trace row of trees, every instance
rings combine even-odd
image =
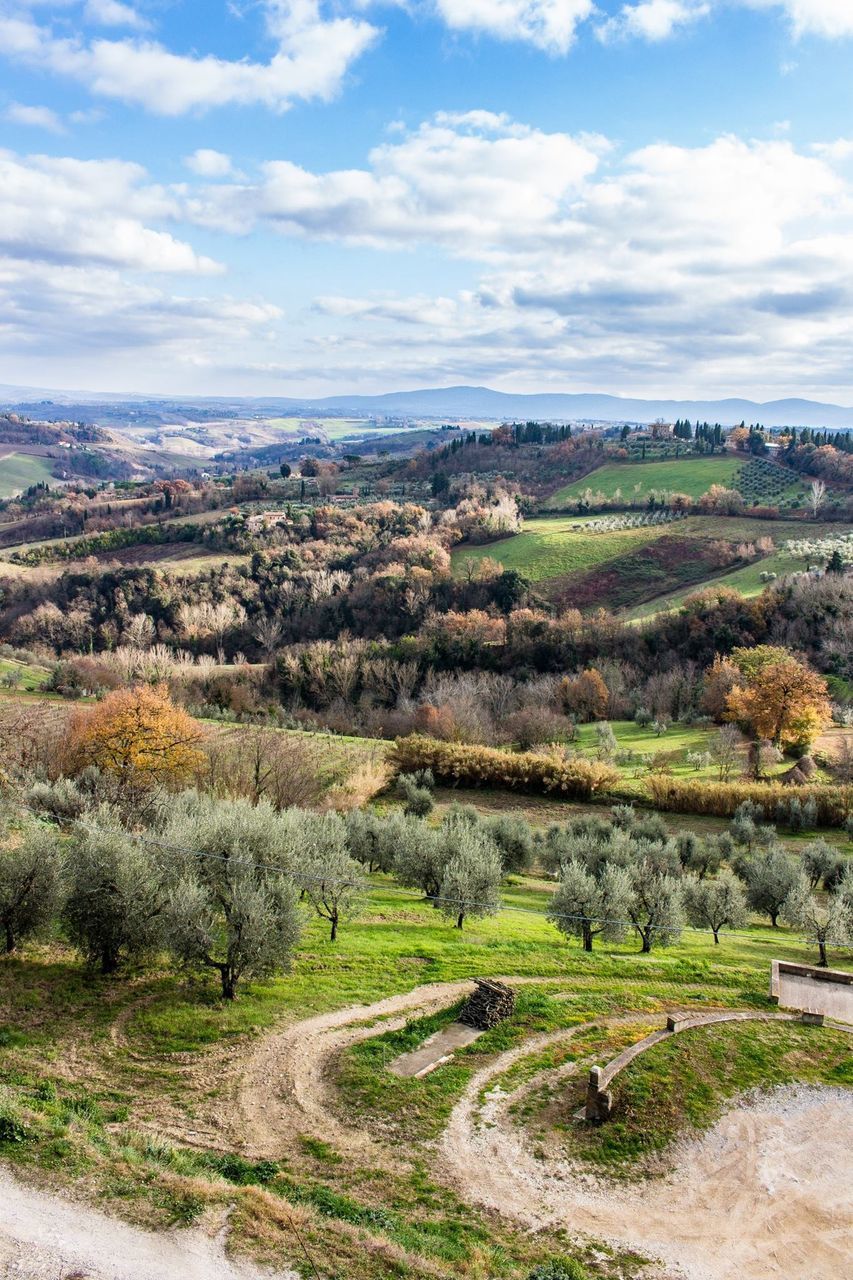
[[[829,945],[853,947],[853,867],[832,847],[820,839],[805,847],[799,862],[778,843],[774,827],[759,822],[760,815],[747,804],[735,816],[729,833],[703,842],[691,833],[668,839],[659,818],[639,818],[630,808],[616,808],[613,822],[582,819],[547,833],[545,860],[558,868],[560,884],[548,914],[565,934],[581,938],[585,949],[591,951],[595,936],[611,942],[622,938],[630,928],[637,932],[644,953],[677,940],[685,924],[711,932],[717,945],[721,930],[745,927],[752,913],[768,916],[774,928],[783,919],[818,947],[820,965],[826,966]],[[732,866],[720,866],[726,858]]]
[[[690,834],[670,838],[659,818],[618,806],[608,819],[580,818],[541,834],[517,817],[481,818],[473,809],[454,807],[437,827],[399,810],[385,818],[361,809],[343,817],[292,808],[278,813],[268,802],[226,801],[187,791],[158,804],[144,833],[128,830],[114,809],[103,805],[72,822],[67,840],[47,825],[26,818],[0,847],[0,928],[7,952],[55,921],[90,964],[111,975],[124,963],[166,951],[184,969],[217,974],[223,999],[234,999],[242,980],[287,971],[307,918],[313,914],[325,923],[333,943],[342,924],[361,909],[368,870],[389,872],[402,887],[418,890],[460,930],[467,919],[494,916],[501,907],[501,880],[537,863],[560,879],[547,914],[558,929],[590,951],[596,938],[612,942],[634,931],[644,952],[675,942],[687,922],[719,939],[722,929],[745,926],[752,911],[790,924],[816,944],[823,965],[830,945],[850,946],[853,938],[853,874],[834,849],[819,840],[806,848],[799,864],[777,844],[774,830],[744,808],[725,835],[704,841]],[[430,781],[423,777],[406,780],[410,802]]]

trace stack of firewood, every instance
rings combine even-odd
[[[478,1030],[487,1030],[495,1026],[512,1014],[515,1004],[515,992],[509,987],[495,980],[483,979],[475,979],[476,989],[464,1006],[459,1016],[459,1021]]]

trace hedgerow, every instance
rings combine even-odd
[[[481,746],[450,743],[416,735],[396,740],[392,761],[397,771],[409,773],[417,769],[429,768],[437,780],[474,787],[493,786],[535,793],[559,793],[567,798],[584,799],[610,791],[618,781],[619,773],[608,764],[582,759],[564,760],[555,755],[541,755],[530,752],[512,753]]]
[[[698,783],[653,773],[647,781],[648,793],[654,807],[661,810],[725,817],[731,817],[745,800],[761,807],[770,822],[778,807],[788,805],[792,798],[790,787],[778,782],[750,783]],[[853,786],[827,786],[799,787],[796,793],[801,802],[813,800],[816,808],[817,820],[820,825],[841,826],[853,808]]]

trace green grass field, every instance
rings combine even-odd
[[[580,480],[563,487],[546,500],[548,506],[556,506],[576,500],[588,490],[612,498],[619,492],[624,502],[645,498],[652,492],[680,492],[697,499],[714,484],[730,487],[734,477],[744,464],[742,457],[715,455],[685,458],[676,461],[628,462],[608,462]]]
[[[631,610],[627,616],[635,621],[651,617],[661,612],[672,611],[681,607],[689,597],[706,588],[720,587],[736,591],[745,598],[752,598],[765,590],[768,584],[761,580],[762,573],[773,572],[780,578],[794,572],[802,572],[805,563],[800,559],[796,559],[784,551],[778,551],[760,560],[702,583],[655,598]]]
[[[601,532],[589,531],[588,524],[602,517],[561,516],[535,518],[525,521],[522,532],[486,545],[459,545],[451,553],[455,576],[464,576],[466,560],[490,558],[522,573],[533,582],[542,582],[584,571],[625,555],[664,536],[690,537],[736,541],[770,537],[779,542],[787,538],[807,536],[816,537],[838,526],[787,521],[764,521],[743,517],[693,516],[665,525]]]
[[[41,456],[18,453],[12,453],[0,458],[0,498],[8,498],[20,493],[32,485],[42,482],[55,483],[50,460]]]
[[[466,570],[466,561],[487,558],[499,561],[507,569],[516,569],[533,582],[543,582],[583,571],[625,554],[671,531],[672,525],[596,533],[585,532],[589,517],[549,517],[527,520],[521,533],[488,545],[457,547],[452,554],[453,572],[462,577]]]

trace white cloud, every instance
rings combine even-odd
[[[13,102],[4,111],[4,118],[11,123],[40,128],[58,134],[65,133],[65,127],[59,115],[55,111],[45,106],[31,105]]]
[[[639,37],[651,41],[663,40],[671,36],[679,29],[696,21],[710,12],[710,0],[640,0],[639,3],[624,5],[618,14],[604,22],[598,29],[598,36],[604,40],[622,37]]]
[[[23,16],[0,16],[0,47],[8,58],[78,80],[97,95],[139,105],[155,113],[170,116],[230,105],[262,105],[278,111],[286,109],[294,99],[329,99],[337,93],[351,64],[364,52],[378,34],[376,29],[365,21],[351,17],[323,18],[319,0],[264,0],[269,30],[277,43],[277,51],[268,63],[176,54],[155,41],[130,38],[87,40],[56,35],[51,27],[40,25]]]
[[[632,37],[655,41],[667,39],[698,20],[726,7],[739,7],[765,11],[787,18],[796,36],[815,35],[827,38],[838,38],[853,35],[853,0],[633,0],[622,6],[619,12],[600,24],[596,32],[602,40]],[[783,62],[783,75],[790,65]]]
[[[446,117],[372,153],[372,168],[346,174],[318,175],[274,168],[267,186],[239,196],[292,235],[367,241],[391,250],[420,243],[439,243],[460,256],[491,263],[479,286],[456,295],[323,296],[315,301],[311,334],[294,335],[288,372],[305,378],[333,367],[338,385],[400,385],[408,380],[488,380],[529,389],[568,384],[665,392],[680,387],[719,393],[724,387],[825,394],[853,382],[847,354],[853,335],[852,241],[853,187],[822,155],[799,153],[788,140],[750,141],[725,136],[700,149],[658,144],[581,169],[566,186],[543,187],[543,171],[552,178],[556,167],[543,158],[559,145],[560,135],[534,135],[504,121],[491,137],[481,138],[479,160],[466,159],[464,128]],[[526,166],[493,149],[509,139],[531,147]]]
[[[212,178],[221,178],[229,176],[232,172],[233,167],[231,157],[224,153],[211,149],[201,148],[185,158],[185,165],[197,176]]]
[[[748,8],[781,10],[789,20],[797,36],[810,34],[831,38],[843,37],[853,35],[853,5],[850,0],[741,0]]]
[[[125,276],[116,270],[6,258],[0,250],[0,320],[7,363],[2,376],[32,377],[42,385],[80,386],[91,379],[117,390],[143,389],[156,384],[165,392],[184,385],[198,371],[208,387],[210,373],[227,360],[245,361],[252,352],[256,358],[274,338],[282,313],[269,303],[218,296],[181,296]]]
[[[149,25],[146,19],[131,6],[118,0],[87,0],[84,12],[87,21],[106,26],[122,26],[138,30],[144,29]]]
[[[595,7],[593,0],[435,0],[437,12],[450,29],[485,33],[502,40],[515,40],[524,41],[553,54],[565,54],[573,44],[578,26],[593,14]]]
[[[847,138],[840,138],[831,142],[813,144],[812,149],[814,153],[833,163],[841,163],[853,157],[853,139]]]
[[[239,232],[263,220],[285,234],[368,245],[405,248],[419,241],[441,244],[460,257],[491,258],[513,252],[544,252],[554,238],[571,233],[560,215],[566,203],[596,169],[607,146],[603,139],[542,132],[485,111],[458,115],[441,115],[398,140],[380,145],[369,154],[370,168],[314,173],[283,159],[264,165],[262,182],[212,188],[188,205],[192,216],[198,223]]]
[[[180,214],[180,204],[161,188],[145,184],[145,171],[135,164],[108,160],[84,161],[43,156],[21,158],[9,152],[0,152],[0,252],[8,257],[64,265],[112,266],[159,273],[217,274],[221,269],[215,261],[197,254],[191,245],[167,232],[145,224],[150,221],[171,220]]]

